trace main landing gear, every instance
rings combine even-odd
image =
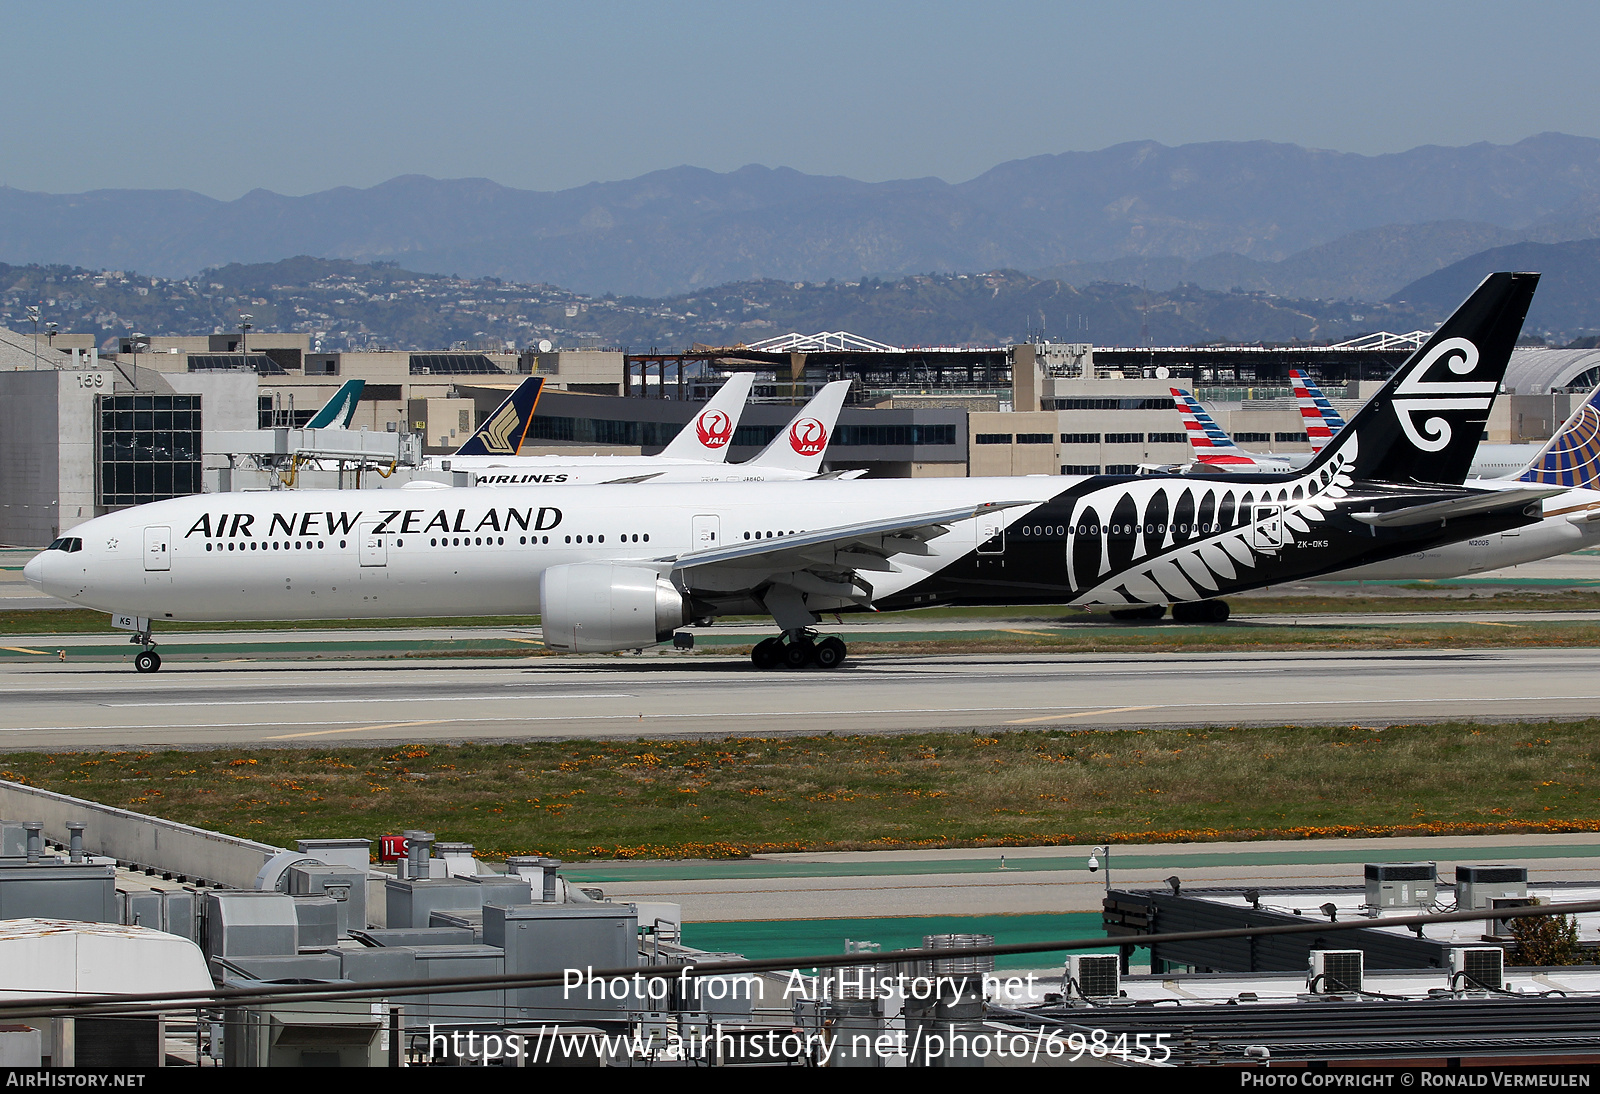
[[[1172,617],[1175,622],[1184,623],[1217,623],[1226,622],[1230,616],[1230,609],[1225,601],[1212,599],[1203,601],[1177,603],[1172,606]]]
[[[826,670],[837,669],[847,657],[847,645],[837,636],[820,637],[813,630],[801,629],[765,639],[752,649],[751,660],[757,669],[768,670],[782,668],[800,670],[812,666]]]
[[[141,644],[144,648],[135,656],[134,665],[137,672],[143,674],[156,672],[160,669],[162,661],[160,655],[156,652],[150,631],[134,632],[129,641],[133,644]]]

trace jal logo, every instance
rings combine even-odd
[[[814,456],[823,452],[828,445],[828,434],[825,426],[817,418],[803,418],[793,424],[789,432],[789,441],[794,451],[802,456]]]
[[[733,430],[732,419],[723,411],[711,409],[702,413],[696,420],[696,429],[699,440],[705,447],[719,450],[730,442]]]

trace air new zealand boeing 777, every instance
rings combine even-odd
[[[28,562],[24,575],[34,586],[76,604],[116,614],[143,647],[135,662],[141,672],[159,668],[150,628],[164,620],[264,620],[540,614],[546,645],[568,651],[610,651],[653,645],[679,628],[737,613],[766,612],[780,632],[753,651],[756,665],[835,668],[846,657],[844,642],[812,631],[820,612],[943,604],[1067,603],[1105,608],[1176,604],[1191,618],[1224,617],[1229,593],[1309,577],[1535,522],[1540,499],[1560,489],[1532,484],[1487,491],[1462,485],[1538,279],[1536,274],[1498,273],[1490,276],[1308,467],[1282,473],[615,485],[378,492],[295,492],[203,495],[154,503],[92,519]]]

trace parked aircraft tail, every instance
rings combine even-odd
[[[703,407],[693,420],[680,431],[659,455],[664,458],[698,460],[717,463],[725,462],[729,447],[754,381],[753,373],[734,373]]]
[[[1290,369],[1290,377],[1313,453],[1319,452],[1346,424],[1342,417],[1311,378],[1299,370]]]
[[[334,395],[306,424],[306,428],[348,428],[364,390],[365,383],[364,379],[352,379],[345,382]]]
[[[1600,489],[1600,387],[1597,387],[1538,453],[1518,477],[1520,481],[1589,489]]]
[[[832,437],[843,402],[853,381],[841,380],[828,383],[810,400],[772,442],[756,456],[741,466],[756,468],[763,467],[817,473]]]
[[[528,376],[519,385],[461,446],[455,454],[463,456],[511,456],[516,454],[529,428],[544,382],[542,377]]]
[[[1254,466],[1257,462],[1252,455],[1239,448],[1230,435],[1223,430],[1190,392],[1177,388],[1169,388],[1197,462],[1207,465],[1220,466],[1231,465]]]

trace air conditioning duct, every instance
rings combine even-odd
[[[1324,993],[1357,992],[1363,990],[1364,950],[1311,950],[1309,955],[1308,990]]]
[[[1077,994],[1090,999],[1110,999],[1120,997],[1120,959],[1119,955],[1075,954],[1067,958],[1065,970],[1069,992],[1075,986]]]
[[[581,563],[548,568],[541,577],[540,596],[543,640],[550,648],[571,652],[607,652],[651,646],[671,639],[674,630],[692,618],[688,596],[653,568],[606,563]]]

